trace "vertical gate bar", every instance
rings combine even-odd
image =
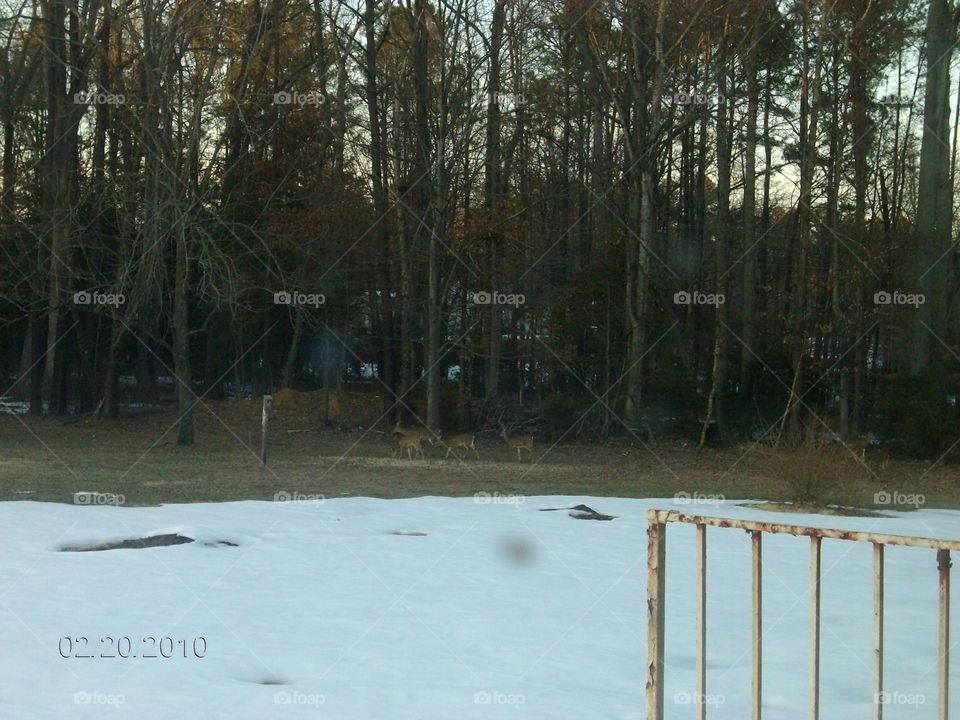
[[[752,556],[752,607],[753,613],[752,626],[752,720],[761,720],[762,670],[762,532],[753,530],[751,534]]]
[[[938,667],[939,671],[938,686],[938,720],[948,720],[949,680],[949,655],[950,651],[949,634],[950,615],[949,611],[950,595],[950,571],[951,563],[949,550],[937,550],[937,556],[939,579],[939,660]]]
[[[880,543],[873,543],[874,571],[873,599],[874,625],[874,705],[873,720],[882,720],[884,703],[882,701],[883,697],[884,639],[884,545]]]
[[[706,526],[699,522],[696,526],[696,590],[697,594],[696,607],[696,694],[695,698],[697,710],[696,715],[697,720],[705,720],[706,716],[706,570]]]
[[[647,637],[646,720],[663,720],[664,710],[664,664],[665,596],[665,550],[666,540],[665,523],[654,521],[655,515],[651,513],[648,520]]]
[[[819,720],[819,699],[820,637],[820,583],[821,561],[821,536],[811,536],[810,578],[810,629],[811,643],[809,661],[810,686],[809,691],[809,720]]]

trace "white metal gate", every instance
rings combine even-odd
[[[919,537],[900,536],[714,517],[690,515],[674,511],[651,509],[648,513],[648,584],[646,720],[664,720],[664,686],[666,527],[671,521],[696,525],[696,691],[698,720],[706,718],[706,597],[707,526],[743,529],[751,534],[752,558],[752,720],[761,720],[762,674],[762,533],[779,533],[810,537],[810,632],[808,718],[818,720],[820,701],[820,601],[821,545],[823,538],[872,543],[874,563],[873,606],[873,720],[882,720],[883,707],[884,607],[884,550],[886,546],[904,546],[928,548],[936,551],[939,589],[938,662],[938,720],[948,720],[949,680],[949,651],[950,551],[960,551],[960,542]]]

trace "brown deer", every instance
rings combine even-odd
[[[518,461],[521,461],[521,451],[525,450],[528,452],[530,461],[532,461],[533,451],[533,437],[528,435],[526,436],[520,436],[508,437],[505,427],[501,426],[501,431],[500,435],[506,443],[508,447],[517,451]]]
[[[865,459],[867,451],[879,444],[871,433],[865,438],[860,439],[854,438],[843,439],[836,433],[826,433],[818,438],[816,442],[816,446],[818,450],[850,456],[855,456],[861,459]]]
[[[418,455],[423,460],[424,455],[421,443],[421,438],[412,436],[402,436],[399,440],[396,447],[393,452],[393,457],[400,459],[406,450],[407,458],[411,460]]]
[[[480,456],[475,443],[475,436],[469,433],[455,435],[440,441],[441,445],[447,448],[446,460],[452,451],[457,457],[456,449],[462,447],[465,453],[470,450],[474,452],[477,460]]]
[[[402,428],[398,420],[394,427],[392,433],[400,435],[403,438],[416,438],[421,442],[426,442],[432,447],[440,441],[441,435],[440,431],[435,431],[423,428]]]

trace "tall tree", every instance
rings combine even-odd
[[[953,207],[953,191],[950,181],[950,66],[957,35],[958,14],[952,0],[932,0],[928,12],[925,38],[926,84],[924,99],[922,142],[919,168],[915,259],[913,283],[925,296],[925,301],[911,316],[909,367],[911,374],[932,376],[935,382],[942,382],[943,364],[943,341],[934,325],[945,317],[947,288],[947,265],[944,261],[951,243]]]

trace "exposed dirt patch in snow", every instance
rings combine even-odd
[[[89,545],[67,546],[59,549],[64,552],[75,552],[98,551],[117,549],[136,549],[163,546],[176,545],[194,542],[193,538],[186,537],[174,533],[139,538],[135,538]]]

